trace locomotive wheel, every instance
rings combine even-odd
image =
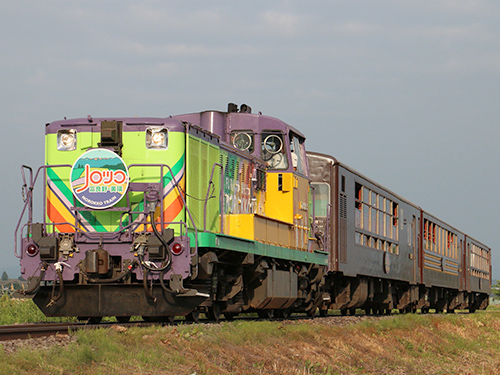
[[[356,308],[351,308],[349,309],[349,313],[352,317],[353,316],[356,314]]]
[[[275,314],[277,318],[282,319],[289,319],[291,314],[291,310],[287,308],[288,309],[276,310]]]
[[[340,311],[342,316],[346,316],[347,314],[347,309],[341,309]]]
[[[118,323],[127,323],[129,322],[131,317],[129,316],[117,316],[115,317]]]
[[[328,314],[328,309],[320,309],[319,313],[320,317],[326,317]]]
[[[274,310],[270,309],[266,310],[259,310],[257,313],[259,317],[259,318],[263,319],[270,320],[274,318]]]
[[[195,323],[199,321],[200,317],[200,312],[198,311],[192,311],[192,312],[186,315],[186,320],[190,322],[194,322]]]
[[[310,318],[314,318],[316,315],[316,310],[318,309],[314,308],[308,311],[307,312],[307,316]]]
[[[235,315],[237,314],[234,313],[226,312],[223,314],[226,320],[230,321],[234,320]]]
[[[159,321],[165,323],[170,323],[170,324],[174,322],[175,318],[175,316],[162,316],[158,318]]]
[[[210,307],[209,307],[207,312],[206,314],[209,320],[217,322],[221,321],[220,320],[221,313],[220,306],[215,303]]]

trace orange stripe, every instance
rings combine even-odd
[[[166,222],[172,222],[178,215],[182,210],[183,204],[182,200],[180,196],[177,196],[175,200],[171,203],[163,213],[163,220]]]
[[[49,218],[52,223],[60,223],[67,222],[67,221],[63,216],[54,206],[49,199],[48,201],[47,199],[47,214]],[[60,232],[74,232],[74,228],[71,226],[67,224],[62,224],[64,225],[56,225],[55,228]]]

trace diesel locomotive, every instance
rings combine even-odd
[[[47,124],[45,135],[45,163],[38,170],[22,165],[24,207],[15,234],[15,255],[20,259],[21,273],[28,282],[27,293],[46,316],[76,316],[97,321],[106,316],[114,316],[120,321],[128,321],[131,316],[141,316],[146,320],[171,321],[176,315],[197,322],[201,312],[214,321],[223,315],[229,319],[242,312],[255,312],[263,318],[286,317],[293,313],[326,315],[330,308],[353,314],[359,307],[368,313],[413,312],[486,309],[491,288],[491,249],[330,156],[306,151],[304,134],[277,118],[252,113],[250,106],[230,103],[226,112],[210,111],[159,118],[92,118],[66,119]],[[42,220],[34,221],[34,190],[40,190],[43,198]]]

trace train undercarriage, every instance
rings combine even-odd
[[[149,276],[145,272],[145,279],[139,281],[135,273],[119,270],[128,266],[116,267],[114,273],[106,273],[106,279],[87,274],[82,266],[79,275],[72,281],[42,282],[37,277],[28,281],[32,284],[40,284],[33,300],[46,316],[75,316],[96,321],[105,316],[115,316],[120,321],[125,321],[132,316],[141,316],[147,320],[172,320],[176,316],[186,316],[187,320],[197,321],[202,312],[210,319],[217,321],[223,316],[230,318],[244,312],[256,312],[261,318],[288,317],[293,311],[313,315],[324,302],[323,284],[325,279],[326,267],[317,265],[283,260],[246,253],[215,249],[199,250],[198,256],[193,258],[192,277],[182,280],[181,275],[171,274],[169,280],[163,280],[163,273]]]
[[[240,252],[208,248],[200,249],[191,266],[192,276],[184,280],[178,275],[170,275],[170,280],[163,280],[163,274],[159,273],[144,280],[138,280],[135,273],[122,271],[121,268],[131,268],[130,262],[120,267],[115,264],[114,271],[108,274],[106,279],[88,275],[83,267],[79,275],[71,282],[40,282],[34,301],[46,316],[76,316],[97,321],[106,316],[114,316],[121,322],[127,321],[132,316],[142,316],[145,320],[172,321],[175,316],[185,316],[188,321],[198,321],[200,314],[205,314],[209,320],[217,321],[223,316],[227,319],[231,319],[241,313],[256,312],[260,318],[287,318],[293,313],[303,313],[313,317],[318,311],[321,316],[326,316],[329,310],[340,310],[342,315],[355,314],[358,308],[364,310],[366,314],[389,314],[395,309],[402,313],[427,312],[432,309],[439,313],[467,309],[471,312],[488,306],[488,296],[484,294],[411,284],[405,282],[367,277],[346,277],[339,273],[328,273],[325,266],[279,259]],[[29,280],[34,284],[38,280]]]

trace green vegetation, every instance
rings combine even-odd
[[[216,324],[201,324],[140,328],[113,328],[76,332],[74,341],[65,346],[52,346],[48,348],[19,347],[15,353],[7,354],[0,349],[0,374],[112,374],[250,374],[460,374],[492,374],[500,372],[500,307],[492,306],[486,311],[473,314],[460,313],[456,314],[400,315],[379,318],[335,317],[286,321],[258,321],[238,320]],[[46,320],[31,300],[16,300],[3,295],[0,299],[0,324]]]
[[[500,299],[500,280],[496,280],[496,281],[492,286],[492,293],[495,298],[496,296],[496,299]]]
[[[46,318],[31,299],[18,299],[12,298],[7,294],[5,294],[0,297],[0,325],[4,325],[20,323],[31,323],[45,321],[49,322],[68,321],[66,318]]]
[[[399,315],[378,318],[334,317],[285,321],[258,321],[238,320],[216,324],[199,324],[158,327],[118,329],[120,327],[74,332],[76,339],[65,346],[53,346],[48,349],[21,348],[11,355],[0,352],[0,374],[106,374],[326,374],[489,374],[500,373],[500,308],[491,306],[487,311],[474,314],[459,313],[455,314]],[[0,302],[1,312],[10,311],[6,306],[14,302],[3,296]],[[28,310],[32,301],[26,300],[19,305]]]

